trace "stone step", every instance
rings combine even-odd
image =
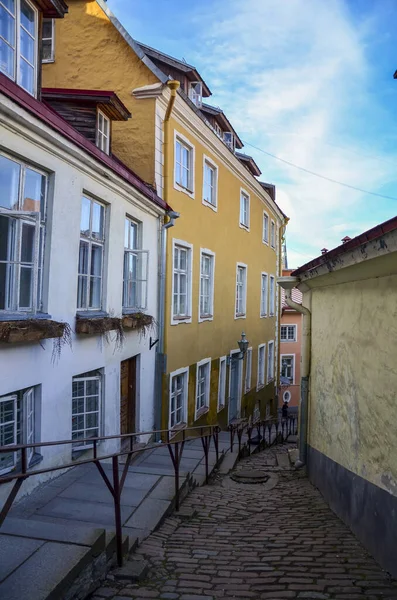
[[[238,460],[238,451],[234,451],[236,452],[228,452],[224,457],[219,467],[219,473],[222,474],[226,474],[234,468]]]

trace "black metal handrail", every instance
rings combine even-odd
[[[249,419],[243,419],[229,425],[230,439],[230,451],[233,452],[235,435],[237,435],[238,442],[239,454],[241,453],[242,443],[242,437],[245,431],[248,438],[248,453],[250,456],[251,450],[252,434],[255,429],[257,432],[257,445],[262,448],[271,446],[279,442],[284,443],[292,435],[297,435],[298,431],[298,416],[291,415],[285,418],[269,418],[262,420],[253,421]]]

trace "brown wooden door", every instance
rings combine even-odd
[[[121,362],[121,370],[120,383],[121,387],[120,396],[120,430],[121,434],[134,433],[136,430],[136,357],[131,358]],[[123,449],[129,447],[129,441],[127,438],[122,445]]]

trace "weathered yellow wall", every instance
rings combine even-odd
[[[396,433],[397,411],[397,275],[374,278],[312,290],[312,352],[309,444],[333,460],[369,481],[397,495],[397,438]]]
[[[158,80],[139,59],[94,0],[68,0],[69,12],[64,19],[57,19],[55,25],[55,63],[43,64],[43,87],[53,87],[79,89],[93,89],[114,91],[132,114],[132,118],[125,122],[114,122],[112,126],[112,145],[118,157],[144,180],[153,185],[155,181],[154,169],[155,127],[155,99],[137,100],[131,94],[135,88],[159,82]]]

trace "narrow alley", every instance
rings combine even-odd
[[[271,449],[243,460],[237,466],[235,471],[226,476],[215,475],[210,485],[195,489],[183,503],[181,517],[171,516],[164,523],[161,528],[146,540],[131,559],[143,558],[148,562],[149,568],[145,578],[138,583],[110,579],[93,595],[91,600],[107,599],[114,600],[149,598],[176,600],[207,600],[225,598],[276,600],[280,599],[343,600],[368,599],[366,600],[397,599],[397,584],[369,555],[348,529],[327,506],[319,492],[310,484],[303,471],[296,471],[287,465],[288,460],[276,462],[276,455],[283,451],[287,460],[287,445],[276,449]],[[262,471],[268,478],[265,483],[241,483],[234,480],[235,475],[254,471]]]

